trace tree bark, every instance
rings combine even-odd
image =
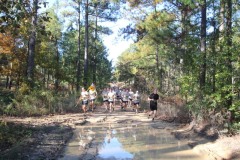
[[[226,19],[226,36],[227,52],[227,67],[228,71],[227,84],[232,85],[232,70],[233,72],[232,65],[232,51],[231,53],[232,45],[232,0],[227,0],[227,4]],[[227,104],[229,108],[232,104],[232,100],[231,91],[229,90],[227,94],[229,94],[230,95],[228,99],[227,100]]]
[[[87,87],[88,71],[88,46],[89,48],[88,44],[89,46],[88,27],[88,7],[89,3],[88,5],[88,0],[86,0],[85,9],[85,45],[84,60],[84,87]]]
[[[58,92],[59,84],[59,74],[60,76],[59,69],[60,65],[59,64],[59,56],[58,45],[57,36],[55,42],[55,46],[56,52],[55,50],[56,54],[56,61],[55,76],[55,91]]]
[[[97,27],[98,17],[97,6],[96,4],[95,11],[96,15],[95,20],[95,37],[94,41],[95,47],[95,52],[93,56],[93,83],[96,84],[96,69],[97,63],[96,65],[97,62],[96,61],[97,47]]]
[[[207,70],[206,61],[206,0],[203,0],[203,4],[201,6],[201,31],[200,44],[201,56],[202,54],[201,58],[200,75],[200,91],[204,91],[206,80],[206,68]]]
[[[81,56],[81,38],[80,40],[81,32],[81,28],[80,19],[81,13],[80,6],[80,2],[78,2],[79,6],[78,5],[79,9],[78,14],[79,12],[78,19],[78,51],[77,56],[78,54],[77,59],[77,71],[76,80],[77,78],[76,83],[76,87],[77,93],[80,89],[80,85],[81,71],[81,66],[80,62]]]
[[[155,54],[156,58],[156,70],[157,82],[161,93],[162,91],[162,80],[163,82],[162,76],[163,78],[161,70],[159,68],[159,48],[158,47],[160,46],[156,45],[156,56]]]
[[[36,34],[37,22],[37,16],[38,4],[38,0],[34,0],[33,3],[33,11],[32,24],[32,28],[31,33],[29,39],[29,45],[27,64],[27,80],[31,88],[32,87],[33,89],[34,85],[34,70],[35,66],[34,62],[35,52]]]

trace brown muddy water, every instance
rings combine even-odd
[[[106,124],[89,124],[92,126],[80,126],[75,129],[74,135],[72,139],[67,146],[64,154],[61,160],[87,159],[98,160],[202,160],[203,158],[198,155],[188,146],[186,140],[179,140],[174,137],[166,127],[166,123],[165,125],[159,124],[163,122],[149,122],[151,123],[119,124],[108,123]]]

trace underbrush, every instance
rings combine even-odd
[[[0,114],[1,113],[3,113],[3,105],[4,106],[8,105],[8,104],[12,103],[12,99],[14,98],[14,94],[13,91],[12,91],[5,89],[0,89],[0,105],[1,107],[2,106],[1,108],[0,106]]]
[[[64,94],[58,94],[53,91],[47,90],[34,90],[29,94],[24,94],[21,92],[17,92],[14,94],[14,98],[11,99],[11,103],[10,103],[3,105],[2,109],[1,110],[2,114],[12,116],[40,116],[50,114],[61,113],[70,112],[74,112],[78,111],[78,108],[74,107],[76,99],[76,97],[73,93],[72,95],[68,94],[62,95]]]

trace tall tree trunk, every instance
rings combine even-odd
[[[155,52],[156,56],[156,74],[157,84],[159,87],[161,93],[162,91],[162,80],[163,82],[162,78],[162,74],[159,68],[159,47],[160,46],[156,45],[156,54]]]
[[[212,87],[212,92],[215,93],[216,91],[216,58],[217,54],[216,49],[216,42],[218,38],[218,32],[216,26],[216,22],[217,20],[215,19],[216,15],[215,13],[215,9],[214,9],[213,13],[213,17],[215,18],[212,19],[213,35],[211,43],[212,57],[212,64],[213,62],[212,67],[213,70],[212,75],[212,84],[211,89]],[[213,8],[215,8],[215,2],[213,0]]]
[[[200,91],[204,91],[206,80],[206,0],[203,0],[203,4],[201,6],[201,33],[200,42],[201,58],[200,75]]]
[[[228,74],[227,81],[227,85],[233,85],[232,82],[232,70],[233,72],[232,65],[232,50],[231,52],[232,46],[232,0],[227,0],[226,21],[226,36],[227,52],[227,64]],[[232,97],[230,89],[227,94],[229,95],[229,98],[227,100],[227,104],[228,108],[231,107],[232,103]],[[233,119],[234,115],[232,115],[231,122]]]
[[[186,41],[188,29],[187,24],[189,23],[189,19],[188,14],[189,14],[188,9],[189,11],[189,6],[185,5],[183,5],[182,8],[183,8],[181,12],[181,22],[182,34],[181,32],[182,41],[181,48],[183,51],[182,50],[182,55],[180,57],[180,73],[179,71],[180,76],[182,76],[184,72],[184,64],[187,60],[186,61],[187,55],[186,57],[187,51],[187,46]]]
[[[6,77],[6,81],[5,88],[8,89],[9,88],[9,84],[11,79],[10,76],[7,75]]]
[[[213,61],[212,59],[213,66],[212,64],[213,69],[212,76],[212,92],[215,93],[216,91],[216,53],[217,55],[216,48],[216,43],[217,37],[216,39],[217,34],[216,31],[217,33],[216,29],[216,25],[214,21],[213,24],[214,22],[213,27],[214,29],[213,34],[213,38],[211,46],[212,46],[212,57]]]
[[[43,68],[43,77],[44,75],[43,80],[43,85],[46,89],[47,88],[46,85],[46,70],[47,69]]]
[[[78,54],[77,59],[77,71],[76,80],[77,78],[76,83],[76,87],[77,93],[80,89],[80,84],[81,70],[81,66],[80,62],[81,56],[81,38],[80,40],[81,32],[81,28],[80,19],[81,13],[80,6],[80,2],[78,2],[79,6],[77,7],[79,7],[79,11],[77,12],[79,13],[78,18],[78,52],[77,56]]]
[[[59,84],[59,75],[60,77],[59,68],[60,67],[59,60],[59,56],[58,45],[57,36],[55,42],[55,46],[56,52],[55,50],[56,54],[56,61],[55,76],[55,91],[58,92]]]
[[[95,35],[94,42],[95,48],[95,52],[93,56],[93,83],[96,84],[96,68],[97,64],[96,60],[97,48],[97,25],[98,19],[97,4],[95,7],[96,18],[95,16]]]
[[[84,60],[84,87],[87,87],[88,71],[88,53],[89,41],[88,37],[89,39],[88,34],[88,7],[89,3],[88,5],[88,0],[86,0],[85,9],[85,45]]]
[[[34,62],[35,52],[36,34],[37,22],[37,16],[38,4],[38,0],[34,0],[33,3],[33,11],[32,24],[32,28],[31,33],[29,39],[29,44],[28,48],[29,48],[28,52],[27,67],[27,79],[30,86],[31,87],[33,88],[34,86],[34,70],[35,66]]]
[[[47,85],[47,88],[49,88],[49,83],[50,79],[49,70],[47,70],[47,83],[46,81]]]

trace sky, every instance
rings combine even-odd
[[[124,19],[121,19],[116,22],[106,23],[106,27],[107,25],[113,32],[113,34],[111,35],[103,36],[103,41],[105,46],[107,47],[109,56],[108,57],[109,60],[113,60],[112,61],[114,67],[116,65],[117,57],[123,52],[127,49],[129,48],[129,46],[134,42],[131,40],[125,40],[121,37],[119,37],[118,32],[120,28],[125,27],[128,23],[128,21]]]

